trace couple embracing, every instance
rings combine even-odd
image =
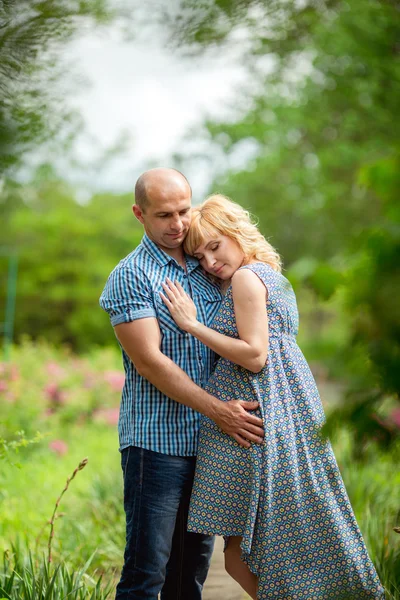
[[[126,379],[121,401],[119,429],[126,521],[126,545],[122,572],[115,600],[179,600],[200,600],[211,557],[215,534],[225,537],[225,562],[227,571],[254,600],[352,600],[383,599],[384,593],[357,525],[329,442],[319,434],[325,417],[313,376],[296,342],[298,315],[294,291],[282,273],[279,255],[253,224],[247,211],[221,195],[212,195],[201,205],[191,209],[191,188],[184,175],[173,169],[155,168],[143,174],[136,183],[134,213],[146,232],[139,246],[113,269],[99,302],[109,315],[122,351]]]

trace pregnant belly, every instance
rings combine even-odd
[[[250,401],[259,400],[255,388],[254,383],[257,377],[247,370],[221,357],[218,362],[215,370],[209,380],[205,388],[207,392],[223,401],[237,400]]]

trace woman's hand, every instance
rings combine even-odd
[[[197,310],[195,305],[192,300],[187,294],[179,282],[173,283],[168,277],[165,284],[164,282],[162,285],[166,295],[160,292],[160,296],[168,308],[174,320],[179,327],[185,331],[189,332],[197,323],[196,314],[197,316]]]

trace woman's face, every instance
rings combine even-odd
[[[228,237],[223,235],[217,235],[219,236],[207,237],[201,245],[195,250],[194,255],[199,261],[201,265],[206,271],[222,280],[229,280],[237,269],[244,263],[245,256],[239,245],[235,241]]]

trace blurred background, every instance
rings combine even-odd
[[[60,599],[68,568],[82,574],[67,589],[72,598],[107,598],[122,563],[124,529],[116,422],[123,380],[119,352],[107,315],[98,307],[98,298],[113,266],[139,243],[143,232],[131,212],[134,182],[143,170],[156,166],[172,166],[184,172],[193,186],[195,204],[212,191],[222,192],[253,212],[263,233],[283,256],[285,273],[296,290],[300,313],[299,341],[316,377],[328,418],[327,426],[354,510],[389,598],[400,599],[400,536],[393,530],[400,525],[400,307],[400,151],[400,2],[391,0],[150,0],[0,0],[0,321],[3,346],[0,367],[0,545],[7,557],[0,575],[0,597],[24,598],[20,582],[49,581],[48,559],[67,570],[48,597]],[[68,478],[86,455],[90,459],[67,490],[53,516],[54,506]],[[11,579],[17,564],[20,578]]]

